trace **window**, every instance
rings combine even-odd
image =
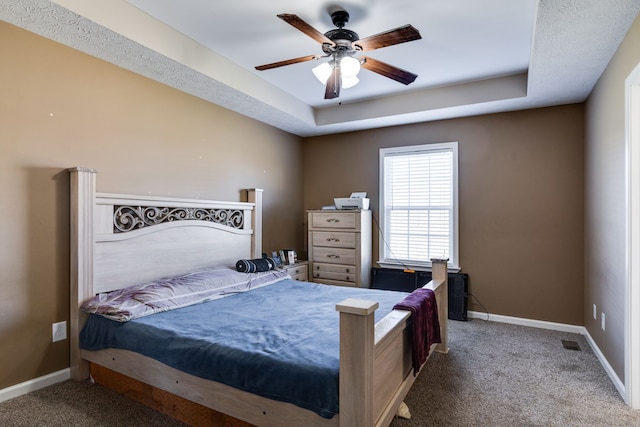
[[[381,231],[379,264],[386,267],[400,266],[414,268],[431,267],[431,258],[449,258],[449,267],[458,269],[458,216],[457,183],[457,142],[380,149],[380,227]]]

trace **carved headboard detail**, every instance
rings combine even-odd
[[[241,229],[244,227],[244,211],[237,209],[216,209],[185,207],[181,208],[150,206],[141,206],[115,205],[113,221],[114,233],[121,233],[152,226],[168,222],[190,220],[206,221],[224,225],[232,228]]]

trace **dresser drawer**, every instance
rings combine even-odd
[[[309,274],[307,270],[307,266],[306,265],[294,268],[287,269],[289,270],[289,277],[290,275],[293,280],[300,280],[301,282],[305,282],[310,279],[309,278]]]
[[[302,281],[308,281],[308,275],[306,271],[306,269],[303,270],[305,270],[304,272],[296,273],[290,271],[289,273],[291,277],[293,280]]]
[[[323,280],[330,281],[350,282],[343,284],[349,286],[355,286],[356,278],[356,270],[354,266],[349,266],[318,263],[314,263],[312,276],[314,281],[322,282]]]
[[[356,213],[350,212],[316,212],[311,214],[311,228],[317,228],[356,229],[357,221]]]
[[[355,266],[356,262],[356,253],[355,249],[336,248],[328,247],[315,247],[311,248],[313,253],[311,261],[315,263],[321,262],[319,263],[343,264]]]
[[[356,234],[348,232],[328,232],[314,231],[312,235],[312,241],[311,243],[314,247],[319,246],[343,248],[356,248]]]
[[[283,269],[287,271],[293,280],[308,281],[308,265],[305,260],[304,263],[300,263],[289,265],[285,265],[281,267]]]

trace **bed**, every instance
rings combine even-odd
[[[80,348],[80,333],[89,317],[79,307],[97,294],[115,291],[162,277],[175,276],[223,265],[234,265],[238,259],[259,258],[262,253],[262,190],[247,189],[245,202],[227,202],[96,193],[96,170],[73,167],[70,171],[71,229],[71,312],[70,317],[71,373],[75,380],[86,380],[92,372],[110,372],[149,386],[146,390],[159,390],[257,426],[388,426],[416,378],[412,365],[410,311],[392,309],[376,321],[376,311],[382,302],[350,296],[336,302],[335,309],[339,314],[339,324],[336,328],[339,356],[338,391],[339,413],[329,418],[309,409],[230,386],[224,383],[190,374],[135,351],[116,348],[89,350]],[[441,342],[433,346],[432,351],[447,352],[447,279],[446,260],[433,260],[433,280],[425,287],[433,290],[438,304]],[[310,318],[314,313],[313,307],[304,307]],[[274,285],[261,288],[268,292]],[[290,283],[298,288],[302,284]],[[304,286],[327,286],[308,284]]]

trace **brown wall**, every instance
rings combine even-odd
[[[584,110],[583,104],[481,116],[312,138],[304,141],[304,209],[315,209],[333,202],[333,197],[347,197],[352,191],[368,191],[374,215],[378,214],[379,148],[454,141],[459,141],[460,264],[463,272],[470,275],[470,292],[477,297],[490,313],[579,325],[583,324],[583,172]],[[374,230],[374,263],[378,258],[378,235]],[[484,311],[470,297],[471,310]]]
[[[586,111],[587,128],[586,133],[586,180],[585,199],[586,203],[585,230],[585,326],[592,337],[620,379],[624,381],[625,342],[626,268],[627,251],[626,242],[628,230],[626,226],[626,191],[625,80],[640,62],[640,16],[634,23],[588,99]],[[606,331],[602,330],[600,324],[602,312],[606,314]],[[597,320],[592,315],[593,303],[598,307]]]
[[[291,200],[301,200],[301,139],[244,117],[0,21],[0,192],[2,220],[0,229],[0,389],[69,367],[68,341],[51,344],[51,323],[69,319],[69,212],[68,167],[81,166],[99,169],[97,191],[177,196],[223,200],[240,200],[241,189],[252,187],[264,188],[264,250],[291,247],[303,251],[303,209]]]

